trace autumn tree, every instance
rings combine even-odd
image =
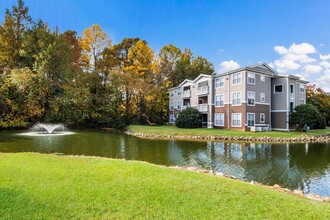
[[[28,30],[32,23],[32,19],[28,14],[28,7],[25,6],[23,0],[18,0],[17,5],[12,6],[12,10],[6,9],[4,22],[0,27],[0,70],[3,70],[5,67],[10,69],[13,68],[17,68],[21,67],[20,62],[20,52],[22,41],[23,36],[26,30]]]
[[[152,91],[153,75],[153,67],[152,63],[154,55],[154,53],[150,47],[143,41],[139,40],[135,45],[130,48],[128,55],[129,65],[124,68],[124,69],[129,75],[131,79],[131,85],[134,91],[135,105],[138,123],[145,124],[149,119],[147,113],[146,115],[147,109],[147,103],[153,99],[151,91]]]
[[[99,61],[105,48],[109,48],[111,45],[111,40],[109,36],[108,36],[106,32],[104,32],[98,24],[93,24],[91,27],[87,28],[83,31],[82,35],[79,40],[80,45],[82,49],[82,59],[85,64],[86,69],[90,71],[97,71],[99,67]]]
[[[316,88],[316,86],[314,85],[307,85],[306,88],[306,103],[309,104],[314,105],[319,111],[326,121],[326,125],[330,123],[330,100],[329,98],[321,88]]]

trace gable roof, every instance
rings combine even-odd
[[[237,72],[243,71],[243,70],[256,72],[259,73],[272,76],[278,75],[278,73],[272,68],[267,64],[264,62],[257,64],[256,65],[243,67],[229,71],[223,73],[217,74],[215,74],[215,77],[227,75]]]

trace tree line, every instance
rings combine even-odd
[[[183,50],[171,44],[162,47],[157,55],[145,40],[138,38],[124,38],[119,44],[113,44],[110,37],[99,25],[95,24],[85,29],[80,37],[74,30],[67,30],[61,34],[57,28],[52,29],[42,20],[33,21],[29,14],[29,10],[22,0],[18,0],[17,5],[13,5],[11,9],[6,9],[4,20],[0,27],[0,128],[26,127],[33,123],[40,121],[47,122],[62,122],[71,127],[98,126],[106,126],[121,128],[131,123],[146,124],[164,124],[168,119],[168,88],[176,86],[185,79],[193,79],[200,74],[211,74],[215,71],[213,65],[206,59],[200,56],[195,56],[189,48]]]

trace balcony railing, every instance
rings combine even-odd
[[[187,108],[191,106],[187,105],[184,105],[183,107],[182,105],[182,110],[186,109]]]
[[[197,94],[198,95],[208,94],[208,86],[204,86],[202,87],[198,87]]]
[[[208,110],[208,104],[199,104],[198,106],[198,110],[201,112],[207,112]]]
[[[185,90],[184,92],[183,90],[182,97],[183,98],[190,98],[191,94],[191,91],[189,90]]]

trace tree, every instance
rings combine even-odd
[[[20,52],[22,40],[24,34],[29,28],[32,23],[32,19],[28,14],[28,7],[25,6],[23,0],[18,0],[17,6],[12,6],[12,10],[6,9],[4,22],[0,27],[0,70],[3,70],[5,67],[10,69],[15,68],[20,68]]]
[[[101,58],[104,49],[111,46],[111,40],[107,34],[108,33],[104,32],[98,24],[93,24],[91,27],[87,28],[83,31],[82,35],[79,41],[79,43],[82,49],[82,59],[85,64],[86,69],[92,71],[97,71],[99,67],[99,63],[98,63]]]
[[[38,81],[35,74],[31,70],[27,68],[21,69],[14,69],[7,74],[0,78],[0,89],[1,99],[0,106],[4,106],[3,107],[0,112],[0,127],[24,127],[28,126],[30,122],[39,117],[43,114],[44,110],[43,106],[39,102],[40,96],[39,91],[35,89],[38,85]]]
[[[306,124],[312,128],[321,128],[323,120],[324,120],[322,116],[316,107],[310,104],[303,104],[295,107],[294,112],[291,113],[290,118],[290,124],[297,125],[297,130],[302,130]]]
[[[182,110],[179,115],[176,121],[176,126],[180,128],[196,128],[200,126],[201,124],[200,114],[198,110],[193,108],[187,108],[183,110]]]
[[[175,71],[177,63],[180,59],[182,55],[182,53],[180,49],[176,47],[172,44],[168,44],[170,45],[163,46],[159,53],[158,57],[159,67],[160,72],[163,78],[167,78],[171,83],[170,87],[171,87],[176,84],[175,77]]]
[[[319,111],[326,121],[326,125],[327,123],[329,126],[330,120],[330,99],[325,93],[322,89],[318,88],[317,89],[315,85],[310,85],[306,86],[306,103],[314,105]]]
[[[133,89],[131,90],[134,91],[133,97],[135,98],[135,106],[137,115],[137,119],[139,123],[144,124],[149,120],[147,113],[146,115],[147,109],[147,102],[152,100],[151,95],[152,97],[153,75],[153,65],[152,60],[153,62],[154,53],[150,47],[143,41],[139,40],[135,45],[130,48],[128,55],[129,64],[124,69],[130,77],[130,85]]]

